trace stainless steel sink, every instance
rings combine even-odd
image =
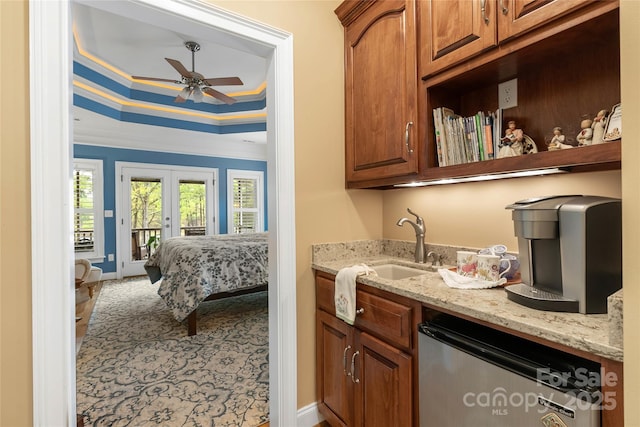
[[[376,272],[379,277],[384,279],[391,280],[398,280],[416,276],[429,273],[428,271],[405,266],[396,264],[383,264],[381,265],[373,265],[371,266]]]

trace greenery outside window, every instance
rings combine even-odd
[[[86,258],[92,261],[102,262],[104,255],[104,232],[103,209],[103,184],[102,161],[89,159],[74,159],[73,182],[73,207],[74,247],[76,258]]]
[[[264,231],[264,206],[263,183],[263,172],[259,171],[233,170],[227,170],[228,215],[228,234],[236,234],[262,232]]]

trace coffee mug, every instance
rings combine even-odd
[[[475,277],[477,269],[478,258],[478,254],[476,252],[468,251],[457,251],[457,274],[468,277]]]
[[[511,254],[505,254],[501,256],[500,271],[502,273],[504,272],[503,278],[504,277],[508,279],[513,279],[516,275],[520,267],[520,264],[517,257]]]
[[[501,244],[497,244],[480,250],[478,254],[488,254],[502,256],[507,253],[507,248],[506,246]]]
[[[477,278],[488,281],[495,282],[502,278],[506,272],[510,269],[511,263],[509,259],[504,259],[497,255],[481,254],[477,258],[478,261],[477,266]],[[500,274],[500,266],[501,262],[507,261],[508,267]]]

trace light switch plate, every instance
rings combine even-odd
[[[514,79],[498,84],[498,89],[499,109],[505,109],[511,108],[517,106],[517,79]]]

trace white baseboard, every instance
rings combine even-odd
[[[319,414],[317,403],[315,402],[304,407],[298,409],[297,414],[297,427],[313,427],[323,421],[324,419],[320,413]]]
[[[103,273],[102,276],[101,280],[113,280],[117,279],[116,272],[110,272],[108,273]]]

